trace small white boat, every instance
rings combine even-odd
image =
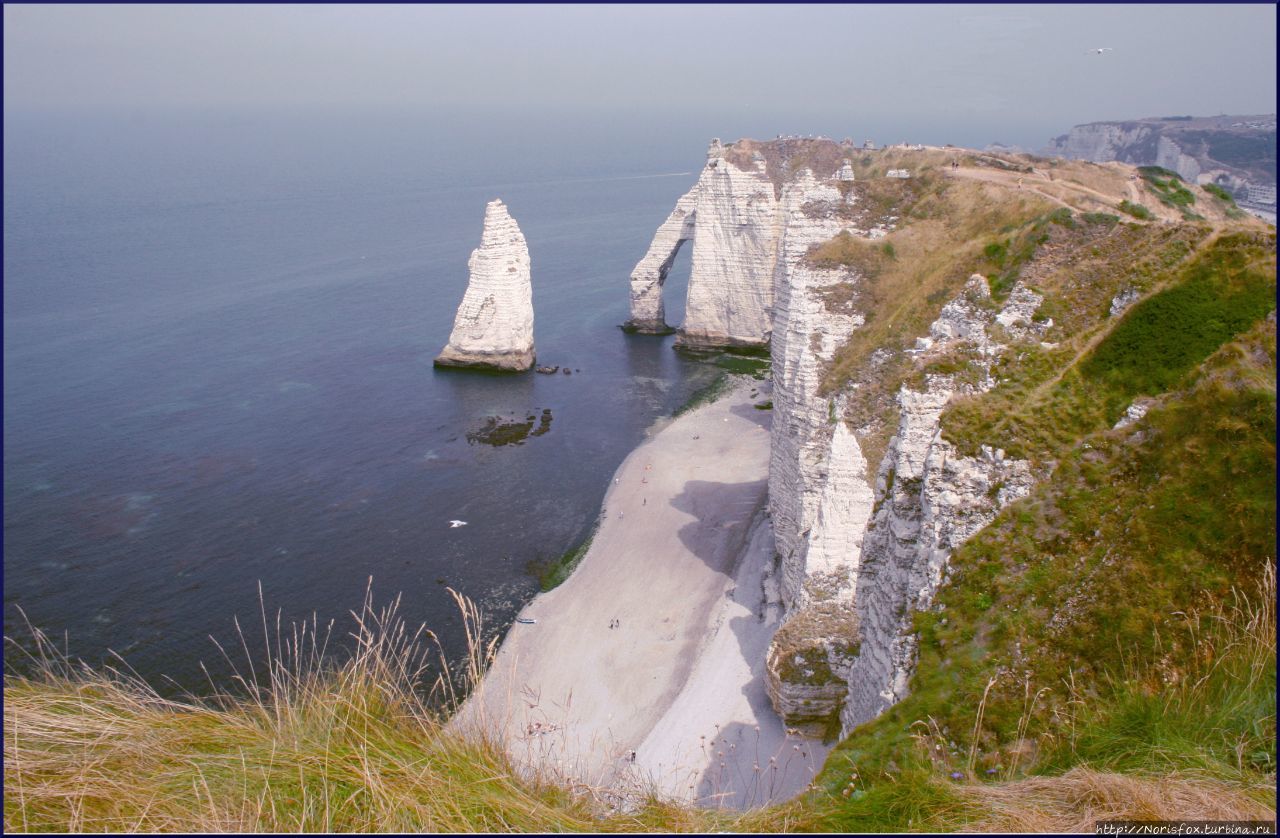
[[[536,619],[530,618],[517,618],[516,621],[517,623],[530,624],[536,624]]]

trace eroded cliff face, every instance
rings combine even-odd
[[[448,343],[435,360],[437,366],[479,368],[506,371],[526,371],[534,365],[533,311],[529,252],[524,236],[502,201],[494,200],[486,205],[481,246],[472,252],[469,262],[469,282],[456,316]]]
[[[771,354],[774,386],[774,424],[771,443],[770,508],[781,567],[780,592],[789,612],[803,605],[810,598],[804,582],[816,573],[838,578],[831,583],[852,600],[856,551],[867,518],[831,497],[824,510],[823,496],[859,493],[866,467],[855,438],[835,417],[844,415],[835,397],[817,394],[828,364],[864,318],[849,298],[832,293],[841,283],[851,283],[855,289],[865,278],[847,269],[821,269],[803,260],[809,249],[844,231],[861,232],[839,218],[839,207],[847,205],[841,194],[833,185],[819,182],[806,170],[784,189],[782,200],[786,221],[775,278],[776,306]],[[869,488],[864,499],[868,514],[871,504]]]
[[[762,161],[745,171],[717,154],[714,146],[700,179],[695,214],[695,230],[685,320],[677,332],[677,345],[695,348],[734,346],[762,346],[768,343],[772,330],[773,282],[778,243],[781,232],[778,202]]]
[[[769,342],[773,301],[773,278],[780,227],[777,200],[763,160],[743,168],[726,159],[723,145],[713,140],[705,166],[695,186],[679,200],[631,276],[631,316],[623,328],[646,333],[667,333],[661,294],[666,276],[682,244],[692,240],[692,262],[684,322],[678,330],[677,345],[690,348],[761,347]]]
[[[810,249],[842,232],[862,233],[845,219],[855,197],[805,170],[784,186],[781,201],[784,224],[774,280],[776,297],[771,352],[774,384],[770,471],[770,508],[778,557],[777,592],[785,608],[784,625],[775,637],[769,653],[767,687],[775,707],[791,726],[823,725],[842,701],[857,634],[853,605],[862,536],[874,502],[865,478],[866,464],[853,433],[839,418],[844,412],[837,396],[819,396],[820,381],[837,350],[864,321],[847,294],[835,294],[865,281],[851,270],[817,268],[804,259]]]
[[[979,457],[963,457],[940,435],[940,415],[954,394],[982,392],[995,385],[990,369],[1003,348],[990,337],[993,325],[1018,340],[1037,340],[1051,324],[1033,322],[1041,298],[1019,282],[1000,309],[992,303],[985,278],[973,276],[961,296],[949,303],[910,353],[920,368],[934,358],[962,356],[970,361],[964,374],[924,374],[922,386],[903,386],[897,395],[898,425],[872,487],[856,433],[842,420],[848,399],[859,398],[856,387],[824,398],[817,387],[835,351],[863,321],[852,300],[835,312],[823,290],[836,282],[851,283],[855,293],[862,277],[817,269],[799,259],[789,264],[784,255],[779,264],[774,343],[774,431],[770,478],[770,505],[777,543],[779,593],[788,617],[769,652],[768,688],[776,710],[792,725],[817,730],[838,716],[843,732],[871,719],[905,696],[915,660],[912,613],[928,607],[943,581],[950,552],[991,521],[1003,505],[1027,493],[1034,481],[1029,464],[984,447]],[[817,237],[831,228],[801,222],[794,227]],[[870,236],[871,232],[840,226],[855,235]],[[815,198],[821,190],[808,185],[808,194]]]
[[[988,329],[995,322],[1030,337],[1046,328],[1029,319],[1041,300],[1020,283],[999,312],[991,303],[985,278],[974,275],[959,298],[947,304],[925,338],[918,341],[919,362],[961,350],[971,358],[967,374],[925,374],[922,388],[903,386],[896,397],[900,413],[898,429],[879,468],[876,489],[878,507],[863,541],[857,602],[861,636],[860,649],[848,672],[848,691],[840,717],[844,732],[873,718],[905,696],[916,656],[915,639],[910,631],[913,612],[928,608],[945,577],[950,552],[990,522],[1002,506],[1029,492],[1034,480],[1030,464],[984,446],[979,457],[962,456],[941,436],[940,415],[953,394],[982,392],[995,386],[989,370],[1003,347],[990,340]]]

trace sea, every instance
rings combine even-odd
[[[44,633],[70,658],[134,673],[168,695],[221,691],[304,620],[334,626],[331,651],[343,648],[366,596],[378,608],[398,600],[407,625],[429,627],[449,660],[463,654],[466,636],[451,588],[477,603],[489,638],[499,638],[539,588],[539,569],[589,537],[613,472],[647,432],[718,374],[713,364],[673,352],[670,337],[624,335],[630,273],[676,200],[696,179],[709,135],[638,115],[434,109],[173,109],[6,109],[4,128],[4,623],[8,671],[31,671],[34,629]],[[433,369],[467,283],[467,259],[480,240],[485,203],[498,197],[506,203],[530,246],[537,359],[573,374],[500,376]],[[476,435],[487,423],[523,420],[551,411],[547,433],[493,446]],[[686,247],[668,280],[668,320],[679,324],[689,269]]]

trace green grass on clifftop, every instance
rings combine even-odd
[[[1067,341],[1061,346],[1018,345],[995,368],[1000,384],[989,393],[956,400],[943,415],[944,435],[966,453],[976,453],[981,443],[1002,448],[1015,457],[1047,458],[1085,433],[1112,426],[1137,396],[1157,396],[1184,383],[1188,375],[1210,354],[1265,316],[1275,306],[1274,234],[1250,233],[1224,234],[1190,257],[1185,241],[1173,230],[1147,242],[1145,263],[1139,250],[1128,264],[1133,273],[1129,278],[1115,272],[1094,286],[1100,290],[1157,289],[1115,319],[1107,316],[1105,292],[1090,311],[1073,287],[1042,285],[1046,306],[1058,313],[1059,331]],[[1087,276],[1092,269],[1087,262],[1075,267],[1075,276]]]

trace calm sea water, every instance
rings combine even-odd
[[[220,679],[228,670],[210,637],[237,647],[232,618],[259,627],[259,584],[271,618],[339,620],[361,603],[370,576],[377,604],[403,593],[404,616],[434,628],[453,654],[462,648],[460,621],[445,585],[476,599],[497,632],[538,589],[529,564],[570,549],[590,531],[611,474],[656,418],[669,414],[714,372],[671,351],[670,340],[627,336],[615,327],[627,317],[627,276],[677,197],[692,184],[706,139],[595,122],[507,114],[501,119],[457,113],[171,113],[6,113],[4,165],[4,569],[5,635],[22,639],[24,619],[67,642],[72,654],[99,663],[113,650],[151,682],[202,688],[201,661]],[[432,369],[466,285],[468,255],[479,242],[484,204],[497,196],[506,202],[530,242],[539,362],[573,367],[575,375],[496,377]],[[514,447],[470,444],[465,435],[491,416],[527,416],[550,408],[551,432]],[[688,256],[682,253],[669,301],[669,319],[678,323]]]

